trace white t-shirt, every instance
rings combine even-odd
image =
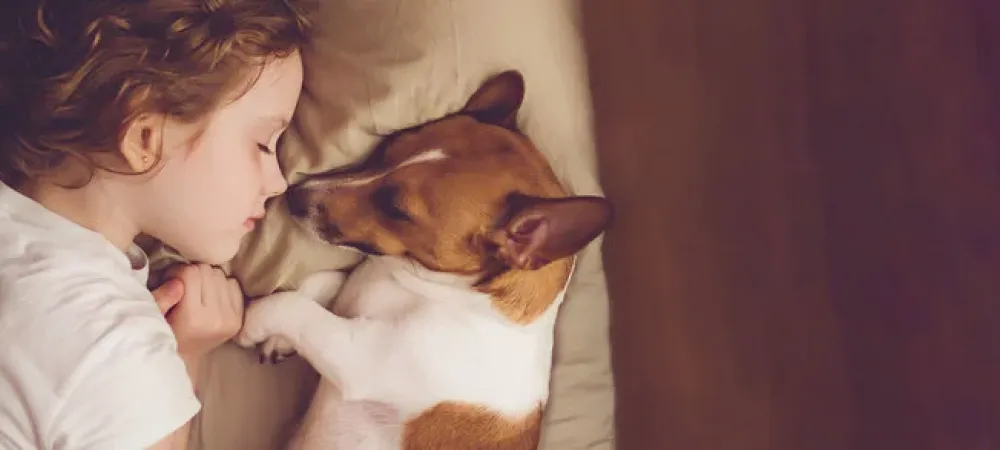
[[[55,214],[0,182],[0,449],[105,450],[137,450],[150,447],[184,425],[201,408],[176,348],[176,340],[145,285],[149,270],[145,254],[136,246],[125,254],[100,235]]]

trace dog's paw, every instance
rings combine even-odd
[[[296,350],[290,341],[280,336],[273,336],[268,338],[261,344],[257,346],[261,365],[264,363],[277,364],[284,361],[290,357],[296,355]]]
[[[238,346],[245,348],[253,348],[273,337],[280,337],[283,331],[284,323],[288,321],[291,312],[289,308],[293,307],[289,293],[277,293],[252,301],[246,309],[243,326],[235,341]]]

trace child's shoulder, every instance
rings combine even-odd
[[[150,349],[169,350],[175,346],[173,335],[149,292],[141,282],[122,269],[114,254],[94,243],[75,243],[50,234],[31,224],[7,222],[0,216],[0,368],[13,361],[7,358],[15,355],[32,360],[30,365],[56,378],[80,372],[81,368],[129,363],[120,355],[110,361],[101,349],[106,347],[141,353]]]
[[[0,213],[0,335],[18,330],[25,333],[61,327],[83,331],[115,322],[115,318],[126,317],[139,318],[157,332],[169,332],[151,295],[142,282],[121,265],[126,264],[124,255],[115,255],[99,242],[54,234],[35,224],[4,218]]]
[[[6,303],[13,296],[27,295],[54,296],[76,295],[91,290],[94,294],[135,296],[134,285],[142,286],[129,276],[128,272],[121,269],[119,261],[97,242],[78,241],[49,233],[37,226],[7,222],[0,218],[0,304]]]
[[[0,198],[9,202],[0,206],[0,342],[14,342],[22,346],[46,345],[46,340],[56,340],[48,344],[57,345],[72,337],[82,342],[112,336],[145,336],[158,340],[172,335],[145,284],[144,273],[132,270],[127,256],[98,235],[7,191],[0,186]],[[29,339],[4,339],[19,336]]]
[[[8,415],[0,420],[13,420],[25,433],[25,442],[73,442],[73,447],[102,448],[142,448],[189,420],[199,407],[183,363],[176,351],[176,340],[150,294],[141,281],[124,266],[128,262],[98,241],[75,243],[64,235],[47,234],[45,227],[4,219],[0,210],[0,373],[0,397],[15,391],[23,394],[6,406]],[[136,423],[149,424],[137,428]]]

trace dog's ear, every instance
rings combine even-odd
[[[512,129],[517,129],[516,118],[525,94],[525,84],[522,76],[518,71],[510,70],[493,76],[486,80],[470,98],[461,111],[474,117],[479,121]]]
[[[524,270],[536,270],[553,261],[574,255],[598,236],[609,226],[613,213],[612,203],[602,197],[582,196],[551,199],[515,195],[509,199],[510,213],[504,224],[494,232],[492,241],[496,244],[498,259],[508,266]]]

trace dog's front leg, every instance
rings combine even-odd
[[[339,271],[320,271],[306,277],[295,291],[295,295],[307,298],[317,303],[325,309],[330,310],[342,285],[346,278],[346,274]],[[283,361],[296,353],[293,345],[280,335],[274,335],[259,343],[258,347],[261,363],[268,361],[273,365]]]
[[[395,328],[392,324],[364,319],[347,319],[334,315],[307,295],[294,291],[274,294],[252,302],[247,310],[243,329],[237,339],[239,345],[249,348],[275,337],[283,338],[325,378],[339,385],[344,400],[366,398],[372,393],[369,387],[373,385],[379,365],[384,363],[392,349]]]

